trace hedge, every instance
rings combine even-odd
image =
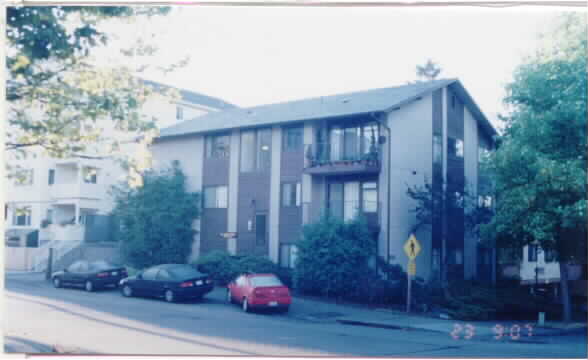
[[[284,284],[290,287],[292,286],[292,275],[289,269],[283,268],[274,263],[266,257],[251,255],[235,256],[223,251],[214,251],[202,256],[194,263],[199,271],[206,273],[211,276],[217,285],[224,286],[241,274],[248,272],[255,273],[272,273],[279,277]]]

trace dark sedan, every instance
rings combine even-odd
[[[52,280],[54,287],[58,288],[68,286],[83,287],[86,291],[91,292],[98,288],[103,288],[107,286],[117,286],[120,280],[128,276],[126,269],[119,265],[115,265],[105,261],[96,261],[92,262],[81,260],[75,262],[62,271],[56,272],[52,274]]]
[[[133,276],[121,280],[119,285],[123,296],[127,297],[136,296],[156,297],[165,299],[168,302],[174,302],[183,299],[199,299],[212,290],[214,285],[210,277],[205,274],[201,273],[192,266],[184,264],[165,264],[151,267]]]

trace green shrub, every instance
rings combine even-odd
[[[370,232],[364,220],[360,218],[346,223],[336,218],[324,217],[317,223],[306,225],[303,229],[303,237],[298,244],[298,252],[296,266],[294,270],[294,287],[304,293],[342,298],[355,299],[365,297],[366,285],[375,279],[374,271],[369,265],[369,260],[376,255],[376,238]]]
[[[221,251],[213,251],[205,255],[199,257],[195,264],[199,271],[203,272],[211,276],[217,285],[225,285],[236,277],[239,273],[236,260],[229,253]]]
[[[282,282],[288,286],[292,285],[292,277],[290,269],[281,268],[266,257],[251,255],[237,256],[233,256],[226,252],[220,251],[213,251],[198,258],[195,264],[199,271],[209,274],[214,280],[217,285],[224,286],[239,275],[247,272],[254,273],[272,273],[279,277]]]

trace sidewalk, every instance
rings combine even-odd
[[[446,320],[434,317],[430,314],[408,314],[404,312],[352,304],[343,304],[335,303],[329,300],[324,300],[295,295],[291,309],[291,316],[309,321],[338,323],[347,325],[364,326],[410,331],[427,331],[441,333],[463,337],[466,333],[466,325],[472,325],[468,329],[474,332],[477,339],[492,339],[499,334],[502,326],[502,338],[511,337],[511,329],[514,339],[532,341],[534,337],[557,336],[562,336],[574,334],[587,334],[586,323],[572,323],[568,324],[557,322],[547,322],[540,328],[535,321],[476,321]],[[519,326],[513,328],[514,324]]]

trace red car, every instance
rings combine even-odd
[[[248,312],[254,309],[269,308],[287,312],[291,303],[291,298],[289,289],[273,274],[244,274],[228,284],[227,289],[227,300],[231,303],[240,303],[244,311]]]

